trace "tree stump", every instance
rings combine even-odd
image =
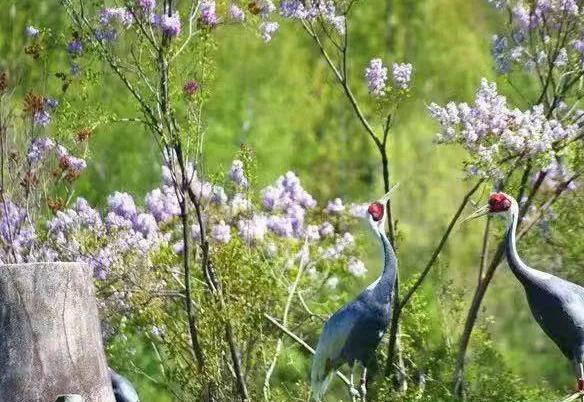
[[[54,401],[59,396],[65,394],[79,394],[87,402],[114,402],[114,398],[105,357],[91,270],[83,263],[33,263],[29,264],[0,265],[0,402],[41,402]]]

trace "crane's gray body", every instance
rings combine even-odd
[[[317,345],[313,362],[311,374],[312,388],[315,393],[316,399],[322,398],[330,380],[333,372],[346,362],[351,368],[356,361],[367,367],[370,363],[391,319],[391,305],[396,275],[397,261],[392,247],[383,232],[370,222],[380,240],[383,255],[384,267],[382,272],[378,279],[374,282],[355,299],[344,306],[330,317],[325,324]]]
[[[516,215],[512,215],[513,221],[508,230],[506,238],[506,254],[509,265],[515,275],[523,285],[532,314],[542,329],[556,344],[565,356],[576,363],[584,361],[584,288],[580,286],[550,274],[539,271],[529,267],[519,258],[515,244],[515,234],[517,222]]]
[[[116,402],[139,402],[139,398],[137,393],[130,381],[110,368],[110,376]]]

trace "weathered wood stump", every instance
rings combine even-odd
[[[79,394],[87,402],[114,402],[113,394],[103,347],[95,295],[91,277],[91,271],[84,263],[35,263],[31,264],[0,265],[0,402],[41,402],[54,401],[60,394]]]

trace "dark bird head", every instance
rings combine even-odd
[[[370,204],[367,210],[367,216],[369,220],[373,227],[382,227],[385,221],[386,215],[386,205],[390,198],[392,192],[399,186],[396,183],[383,198]]]
[[[478,209],[464,220],[464,222],[489,214],[494,215],[501,215],[507,217],[513,212],[518,210],[517,203],[513,197],[505,193],[501,192],[495,192],[497,193],[492,193],[489,197],[487,206],[485,205]]]

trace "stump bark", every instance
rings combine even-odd
[[[42,402],[53,401],[61,394],[79,394],[87,402],[114,402],[113,394],[104,352],[91,271],[84,263],[33,263],[28,264],[0,265],[0,402]]]

